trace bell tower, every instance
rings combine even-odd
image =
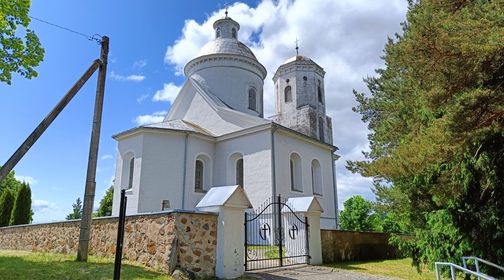
[[[318,140],[329,144],[333,144],[332,133],[332,123],[331,118],[326,115],[326,108],[324,84],[325,70],[306,56],[296,55],[283,63],[276,72],[273,78],[275,86],[276,108],[275,107],[276,114],[272,121]]]

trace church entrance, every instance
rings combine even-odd
[[[268,199],[258,208],[245,213],[245,271],[309,263],[310,258],[309,254],[308,233],[308,218],[300,213],[296,213],[295,209],[286,202],[288,200],[279,196]]]

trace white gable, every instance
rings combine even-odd
[[[324,212],[317,198],[313,196],[309,196],[305,197],[293,197],[288,199],[286,203],[294,212]],[[283,211],[287,211],[285,205]]]
[[[236,185],[231,186],[212,187],[201,200],[197,205],[196,208],[200,209],[210,207],[224,206],[239,207],[248,208],[253,207],[242,187]]]
[[[183,120],[192,124],[196,125],[214,135],[218,136],[255,126],[262,125],[271,121],[256,117],[231,109],[208,89],[201,77],[194,75],[188,79],[179,93],[164,121],[165,122],[176,120]]]

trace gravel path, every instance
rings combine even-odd
[[[354,272],[325,267],[317,266],[302,265],[300,266],[264,270],[247,273],[247,275],[266,280],[341,280],[389,280],[394,278],[389,278]]]

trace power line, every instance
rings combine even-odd
[[[84,37],[90,41],[94,41],[98,43],[99,44],[101,44],[102,40],[101,41],[102,36],[98,34],[90,35],[85,34],[81,32],[73,30],[69,28],[58,25],[47,21],[42,19],[31,16],[28,17],[30,18],[46,24],[56,27],[61,29],[78,35]]]

